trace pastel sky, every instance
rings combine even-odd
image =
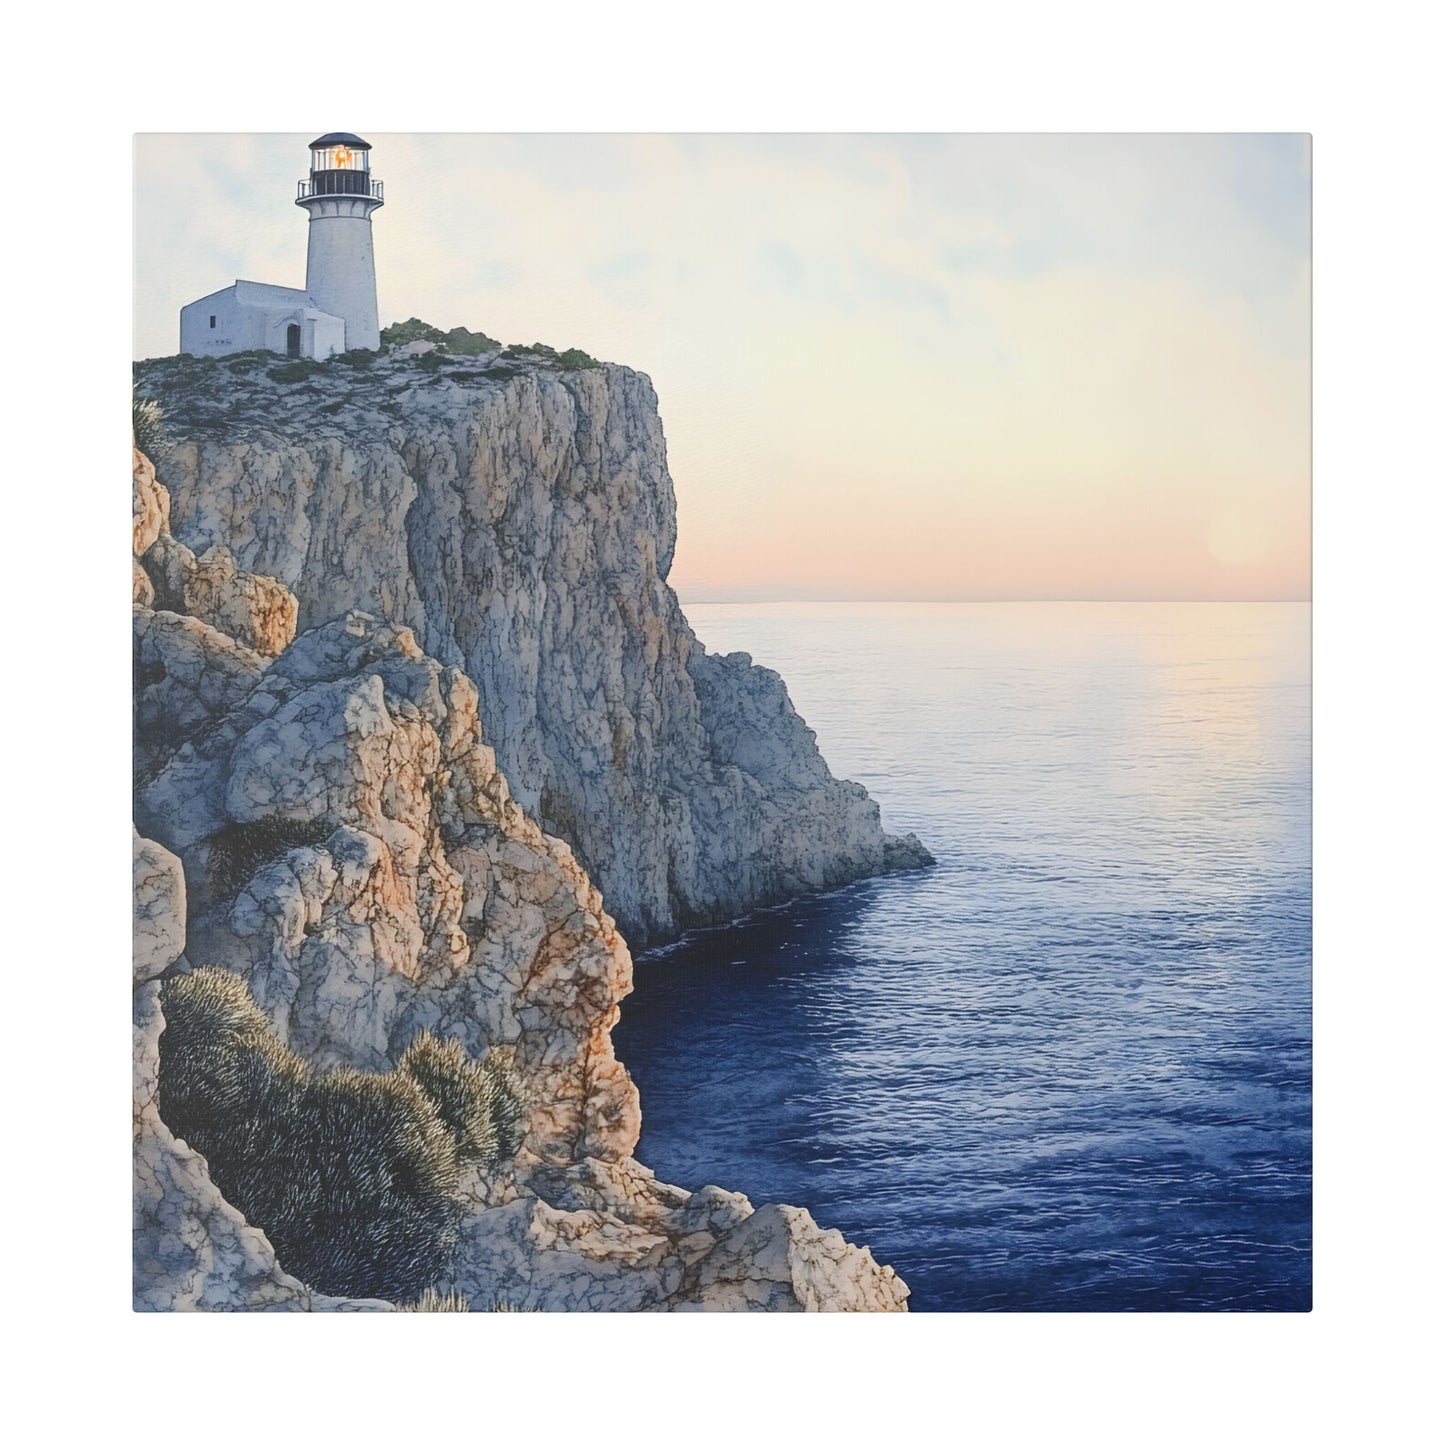
[[[575,346],[648,373],[659,396],[679,505],[680,540],[671,579],[684,599],[1305,598],[1310,586],[1310,161],[1308,137],[1293,135],[891,135],[689,136],[385,135],[363,130],[388,201],[374,221],[382,324],[415,315],[445,327],[462,324],[505,340]],[[303,285],[306,215],[291,203],[311,134],[136,137],[136,356],[174,353],[180,305],[240,278]]]

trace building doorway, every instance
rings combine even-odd
[[[299,358],[301,354],[301,329],[299,324],[288,324],[286,334],[286,355],[290,358]]]

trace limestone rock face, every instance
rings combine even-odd
[[[163,761],[169,761],[180,746],[219,722],[254,690],[265,666],[263,657],[196,619],[137,606],[134,610],[133,642],[135,738],[135,760],[139,779]]]
[[[133,554],[137,559],[145,554],[163,531],[169,531],[170,500],[168,492],[157,480],[153,464],[139,449],[133,446]]]
[[[465,1240],[452,1287],[472,1300],[474,1309],[501,1302],[517,1309],[674,1312],[905,1312],[908,1289],[891,1268],[878,1266],[869,1251],[849,1245],[838,1231],[820,1229],[805,1210],[770,1204],[755,1210],[745,1196],[710,1186],[691,1194],[660,1183],[633,1161],[604,1168],[594,1165],[582,1200],[561,1187],[557,1206],[536,1195],[523,1195],[503,1204],[477,1210],[467,1217]]]
[[[647,377],[616,365],[571,372],[492,356],[450,359],[444,372],[422,370],[422,358],[388,357],[293,386],[269,380],[266,365],[173,359],[144,365],[145,390],[162,401],[177,442],[162,462],[178,544],[202,553],[223,546],[241,568],[276,578],[297,595],[301,628],[315,628],[360,609],[413,634],[428,654],[475,679],[496,757],[522,807],[573,848],[630,940],[642,946],[820,888],[932,861],[916,839],[887,836],[864,789],[833,778],[779,678],[742,655],[712,657],[695,638],[667,581],[675,543],[675,501],[656,398]],[[256,651],[272,650],[249,624],[234,635]],[[149,567],[161,607],[175,590]],[[185,573],[181,556],[169,560],[167,578]],[[228,617],[183,606],[225,628]]]
[[[227,547],[213,546],[200,558],[173,537],[169,529],[170,499],[166,488],[157,481],[150,459],[133,447],[133,603],[199,618],[245,647],[270,657],[280,653],[296,635],[297,599],[276,579],[241,571]]]
[[[166,1129],[157,1109],[162,980],[197,963],[238,972],[286,1045],[316,1066],[388,1070],[421,1030],[511,1058],[525,1091],[525,1142],[509,1167],[473,1174],[453,1276],[436,1283],[472,1305],[554,1310],[905,1310],[908,1290],[893,1272],[801,1211],[712,1187],[692,1193],[661,1182],[632,1156],[641,1127],[637,1092],[610,1043],[632,968],[614,913],[644,942],[862,876],[931,862],[915,838],[889,838],[863,788],[833,778],[779,678],[744,655],[709,656],[693,636],[666,581],[675,539],[674,501],[655,398],[647,379],[617,366],[568,371],[491,355],[427,370],[409,356],[329,368],[319,383],[282,384],[252,359],[152,363],[146,381],[182,442],[166,453],[163,484],[139,452],[133,460],[136,708],[135,979],[136,1304],[139,1309],[374,1309],[386,1304],[325,1299],[288,1274],[267,1240],[218,1193],[204,1159]]]
[[[891,1269],[878,1269],[868,1249],[855,1249],[835,1230],[820,1230],[806,1210],[771,1204],[755,1212],[725,1233],[699,1264],[692,1298],[687,1303],[698,1309],[785,1312],[894,1311],[902,1308],[909,1292]]]
[[[239,972],[287,1045],[314,1064],[387,1070],[421,1029],[461,1041],[471,1054],[507,1050],[526,1091],[526,1139],[509,1171],[474,1177],[453,1279],[437,1282],[482,1310],[498,1303],[537,1309],[903,1309],[907,1290],[892,1272],[799,1212],[754,1211],[746,1198],[717,1188],[689,1193],[660,1182],[631,1156],[641,1127],[637,1091],[612,1050],[610,1032],[631,982],[631,955],[569,845],[544,833],[516,802],[483,734],[477,689],[463,672],[424,655],[410,631],[355,612],[303,635],[271,661],[191,618],[136,608],[143,730],[136,751],[136,814],[149,838],[136,843],[137,1095],[137,1300],[142,1308],[375,1308],[375,1303],[325,1300],[285,1273],[266,1240],[217,1195],[202,1159],[169,1134],[156,1111],[160,975],[193,962]]]
[[[166,532],[158,538],[142,565],[149,571],[156,606],[202,620],[254,651],[270,656],[278,655],[296,635],[297,603],[295,596],[275,579],[241,571],[227,547],[212,546],[199,558]]]
[[[568,846],[545,835],[514,801],[481,732],[476,689],[463,673],[424,656],[409,631],[353,614],[304,636],[270,666],[229,654],[213,633],[195,691],[175,690],[186,727],[168,758],[137,749],[150,764],[137,779],[137,811],[144,827],[183,858],[192,887],[192,953],[243,974],[285,1043],[314,1063],[385,1071],[421,1029],[459,1039],[475,1054],[494,1046],[510,1048],[530,1093],[528,1149],[541,1159],[625,1158],[641,1124],[635,1088],[613,1055],[609,1033],[631,981],[631,955]],[[197,623],[139,611],[145,639],[198,646]],[[244,697],[193,726],[188,720],[233,682],[249,683]]]
[[[133,972],[135,985],[148,984],[181,956],[185,942],[185,882],[180,860],[150,840],[143,839],[133,830]]]

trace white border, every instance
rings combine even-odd
[[[1413,1438],[1433,1359],[1424,1353],[1439,1287],[1427,1076],[1440,948],[1422,919],[1439,873],[1435,597],[1439,527],[1439,217],[1435,71],[1423,7],[1389,2],[1347,15],[1301,4],[1017,4],[990,14],[936,6],[642,5],[318,10],[265,3],[210,9],[163,0],[135,12],[28,17],[10,125],[11,412],[10,804],[12,1117],[20,1119],[8,1244],[22,1439],[182,1431],[213,1441],[451,1429],[720,1438],[731,1430],[804,1440],[938,1432],[987,1438],[1292,1439],[1328,1425],[1332,1437]],[[119,606],[123,485],[116,480],[129,356],[129,147],[134,130],[305,130],[334,119],[370,129],[1310,130],[1315,135],[1317,279],[1317,1304],[1313,1316],[942,1316],[814,1321],[519,1317],[398,1326],[129,1316],[128,1157],[118,1108],[129,1060],[113,1029],[125,990],[125,617]],[[343,64],[317,39],[334,16]]]

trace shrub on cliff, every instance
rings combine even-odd
[[[455,327],[445,333],[444,339],[446,350],[453,355],[476,355],[500,349],[500,343],[483,333],[470,331],[464,327]]]
[[[489,1168],[514,1156],[522,1142],[523,1100],[512,1071],[491,1054],[479,1062],[469,1057],[456,1040],[439,1040],[425,1031],[413,1041],[397,1064],[397,1072],[411,1077],[435,1105],[441,1119],[457,1141],[459,1159]]]
[[[154,463],[167,445],[164,412],[157,400],[142,396],[133,386],[133,409],[132,413],[134,445]]]
[[[268,379],[285,384],[291,384],[307,380],[325,370],[325,363],[309,359],[300,359],[272,369],[267,372]]]
[[[543,343],[537,342],[530,345],[520,344],[513,344],[507,347],[502,355],[507,358],[530,357],[534,356],[546,359],[556,358],[558,354],[556,349]]]
[[[571,348],[559,354],[557,360],[559,369],[567,371],[598,368],[600,363],[584,351],[576,348]]]
[[[399,1305],[398,1312],[424,1313],[447,1312],[466,1313],[472,1310],[467,1296],[454,1292],[443,1294],[434,1289],[427,1289],[417,1300]],[[504,1300],[497,1300],[487,1307],[488,1312],[516,1313],[527,1312],[540,1312],[540,1307],[533,1307],[529,1310],[522,1309]]]
[[[543,361],[555,363],[560,370],[569,371],[595,368],[602,365],[582,349],[570,348],[561,352],[543,343],[537,342],[530,345],[516,344],[508,346],[502,354],[503,359],[513,360],[527,358],[535,358]]]
[[[436,1290],[428,1288],[414,1301],[399,1305],[399,1312],[470,1312],[469,1302],[465,1296],[455,1293],[442,1294]]]
[[[271,351],[259,349],[251,349],[227,355],[223,363],[226,370],[234,374],[243,374],[274,361],[276,353]]]
[[[411,1047],[412,1066],[377,1075],[343,1068],[318,1073],[279,1041],[240,977],[221,970],[203,969],[167,980],[162,999],[166,1023],[160,1042],[159,1112],[170,1130],[203,1155],[222,1194],[269,1237],[283,1268],[320,1292],[347,1297],[414,1300],[446,1273],[458,1245],[462,1207],[462,1164],[485,1153],[495,1162],[515,1137],[515,1129],[500,1138],[496,1115],[510,1117],[497,1096],[516,1092],[509,1082],[484,1083],[502,1072],[422,1035]]]
[[[404,322],[394,323],[382,329],[380,333],[380,339],[383,346],[402,345],[415,340],[429,341],[439,344],[446,340],[445,334],[438,328],[413,317]]]
[[[304,822],[272,817],[268,817],[253,822],[228,824],[212,840],[208,870],[213,884],[221,896],[229,897],[239,891],[264,864],[279,858],[294,848],[320,846],[333,830],[335,825],[325,820]]]
[[[381,331],[381,340],[384,347],[403,345],[415,341],[430,341],[451,356],[477,355],[500,349],[501,343],[482,332],[474,332],[463,326],[454,327],[446,332],[417,318],[412,318],[405,322],[392,324]]]

